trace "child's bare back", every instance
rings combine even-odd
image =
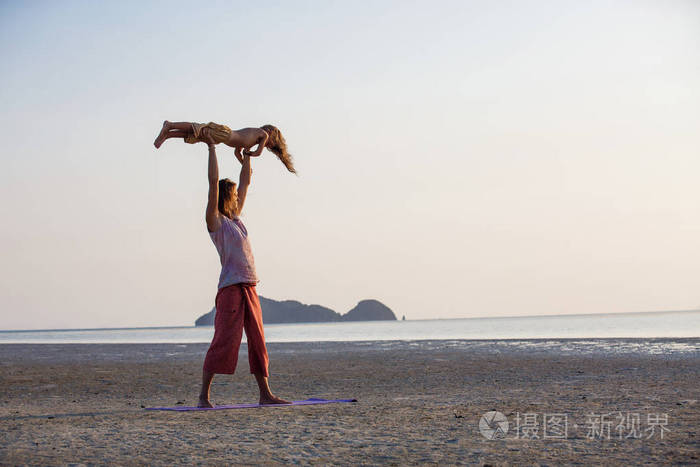
[[[154,142],[155,147],[159,148],[168,138],[183,138],[185,142],[192,144],[199,142],[205,142],[210,136],[216,144],[222,143],[235,149],[235,156],[242,162],[242,154],[254,157],[260,156],[265,147],[276,155],[290,172],[296,173],[292,162],[291,155],[287,152],[286,143],[279,129],[272,125],[265,125],[259,128],[245,128],[237,130],[232,130],[227,126],[211,122],[207,123],[179,122],[170,122],[166,120],[158,136]],[[254,145],[258,146],[254,151],[250,151]]]
[[[229,138],[224,144],[236,148],[241,148],[244,150],[248,150],[263,140],[267,140],[268,136],[266,132],[259,128],[254,128],[245,128],[231,131]]]

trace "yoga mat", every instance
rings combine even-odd
[[[272,407],[285,407],[303,405],[309,405],[335,403],[353,402],[357,402],[357,399],[341,399],[329,400],[317,398],[310,398],[306,400],[294,401],[288,404],[266,404],[262,405],[258,404],[241,404],[216,406],[212,408],[186,407],[185,406],[146,408],[145,410],[179,411],[202,411],[217,410],[234,409],[249,408]]]

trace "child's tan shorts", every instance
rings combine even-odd
[[[189,136],[185,138],[185,142],[192,144],[203,141],[200,137],[201,131],[204,128],[208,128],[210,134],[216,143],[224,143],[228,141],[232,130],[229,127],[212,122],[204,124],[202,123],[192,123],[194,134],[193,136]]]

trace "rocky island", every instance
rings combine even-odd
[[[392,310],[377,300],[368,299],[360,301],[353,309],[342,315],[331,309],[320,305],[309,305],[293,300],[278,301],[259,296],[263,315],[263,322],[267,324],[284,323],[363,321],[378,320],[397,320]],[[214,324],[215,307],[209,312],[203,315],[195,321],[195,326],[210,326]]]

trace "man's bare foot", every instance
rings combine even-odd
[[[200,408],[213,408],[213,406],[208,399],[209,398],[202,398],[200,397],[197,407]]]
[[[268,396],[264,396],[266,397],[261,396],[259,402],[260,405],[273,404],[291,404],[291,401],[288,401],[275,396],[271,394]]]
[[[154,142],[154,147],[159,148],[162,144],[166,138],[165,137],[170,128],[170,122],[166,120],[163,122],[163,126],[161,131],[157,137]]]

